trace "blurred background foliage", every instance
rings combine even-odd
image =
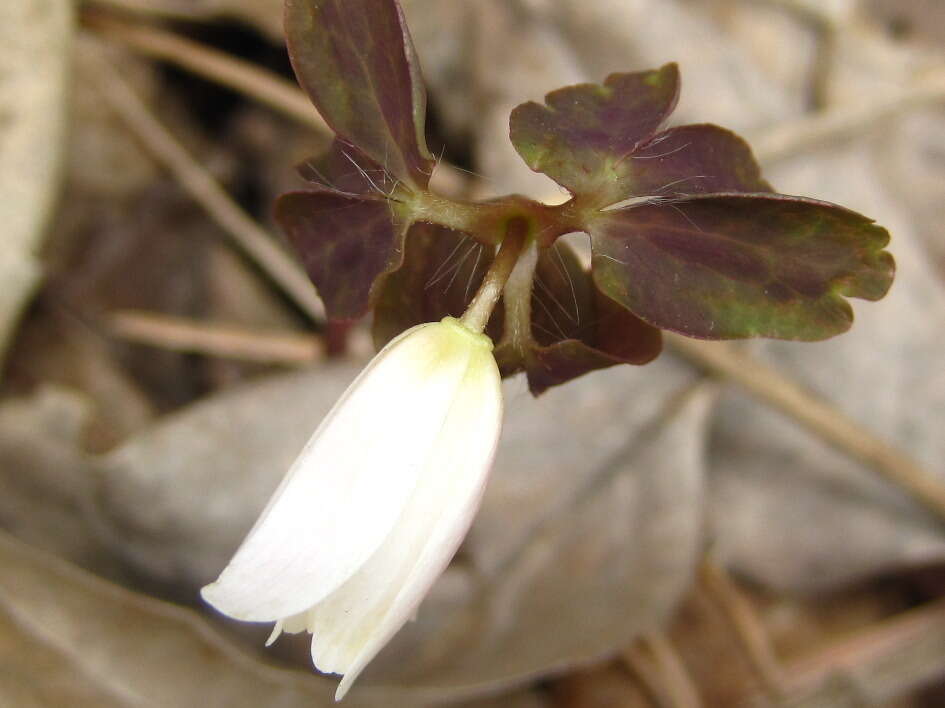
[[[945,703],[945,434],[945,5],[930,0],[403,0],[430,89],[429,143],[442,162],[434,184],[449,194],[479,197],[515,192],[552,201],[563,195],[546,177],[528,171],[507,140],[509,110],[558,86],[679,61],[684,91],[674,122],[716,122],[746,135],[777,190],[835,201],[871,216],[890,229],[900,274],[884,302],[859,306],[852,332],[820,345],[756,342],[741,346],[670,340],[670,350],[652,365],[598,371],[533,401],[521,380],[507,382],[508,422],[483,509],[460,553],[412,622],[381,655],[345,703],[351,706],[671,707],[720,706],[939,706]],[[281,0],[17,0],[0,6],[0,275],[0,345],[4,359],[0,405],[0,704],[12,706],[330,706],[334,682],[310,672],[304,636],[261,650],[268,629],[225,624],[201,607],[195,590],[218,574],[311,430],[371,353],[365,322],[348,329],[326,325],[320,303],[271,223],[272,198],[299,181],[291,167],[326,146],[330,134],[294,86],[282,42]]]

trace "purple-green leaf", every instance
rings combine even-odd
[[[758,336],[796,340],[821,340],[849,329],[854,315],[844,296],[875,300],[881,298],[891,285],[895,267],[891,255],[883,250],[888,241],[888,232],[865,217],[832,204],[800,198],[767,194],[717,194],[601,212],[587,225],[592,238],[594,280],[602,292],[654,326],[701,338],[724,339]]]
[[[609,75],[603,85],[584,84],[563,88],[547,94],[544,105],[532,102],[521,105],[512,112],[510,123],[512,143],[532,170],[544,173],[576,195],[593,195],[605,206],[627,198],[625,178],[633,163],[627,161],[638,146],[649,140],[675,107],[679,92],[678,68],[674,63],[657,70]]]
[[[400,267],[403,257],[403,243],[406,226],[398,221],[392,204],[385,200],[364,198],[327,191],[301,191],[284,194],[276,202],[275,216],[290,240],[325,304],[329,318],[335,320],[355,319],[366,312],[376,295],[384,276]]]
[[[396,179],[388,172],[353,146],[339,139],[335,139],[330,147],[325,153],[307,160],[298,166],[298,172],[303,179],[333,191],[351,195],[374,196],[386,196],[391,195],[396,186]]]
[[[287,0],[285,22],[289,53],[299,82],[325,120],[340,138],[353,145],[396,178],[416,188],[426,188],[433,165],[424,137],[426,97],[419,66],[401,9],[395,0]]]
[[[623,363],[644,364],[655,358],[661,351],[661,332],[600,293],[570,247],[561,242],[548,249],[542,249],[537,262],[531,298],[531,336],[511,346],[511,341],[519,338],[507,338],[495,351],[503,373],[508,374],[525,369],[531,393],[538,395],[553,386],[561,384],[589,372]]]
[[[467,308],[493,258],[494,249],[476,241],[465,234],[438,225],[420,222],[411,227],[405,239],[405,254],[402,267],[387,278],[378,293],[373,325],[374,345],[379,349],[404,330],[421,323],[438,321],[447,316],[460,317]],[[501,308],[498,308],[486,332],[494,337],[501,326]]]
[[[727,192],[761,192],[772,191],[771,187],[761,176],[761,171],[747,143],[731,131],[711,124],[697,124],[677,127],[661,132],[635,150],[621,163],[614,186],[616,194],[625,194],[622,198],[651,196],[658,197]]]

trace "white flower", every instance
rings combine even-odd
[[[489,337],[469,330],[455,318],[413,327],[388,344],[356,379],[319,426],[219,579],[201,590],[203,598],[221,612],[242,621],[277,622],[268,644],[282,632],[312,632],[312,662],[323,672],[344,674],[335,697],[340,700],[366,665],[413,614],[425,594],[450,561],[466,533],[479,504],[498,440],[502,413],[500,378]]]

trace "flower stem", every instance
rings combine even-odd
[[[504,300],[505,318],[503,338],[500,343],[523,356],[532,340],[531,326],[532,292],[538,257],[538,245],[532,241],[522,252],[504,288]]]
[[[523,248],[528,230],[528,222],[524,219],[515,217],[509,220],[501,245],[479,288],[466,311],[460,319],[463,325],[473,331],[481,333],[488,322]]]

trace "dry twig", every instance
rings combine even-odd
[[[143,24],[123,21],[102,13],[85,13],[82,17],[83,25],[110,40],[116,40],[124,45],[152,58],[171,63],[180,68],[213,81],[243,94],[282,113],[288,117],[326,136],[332,136],[331,130],[295,84],[254,64],[173,33]]]
[[[165,61],[241,92],[320,132],[328,130],[303,93],[281,77],[251,64],[166,31],[141,24],[135,24],[96,14],[84,15],[85,24],[109,39],[117,41],[134,50]],[[945,67],[929,73],[895,95],[838,107],[783,123],[753,139],[754,150],[760,161],[770,164],[813,146],[856,133],[890,117],[927,105],[945,101]],[[469,178],[449,165],[441,163],[435,174],[443,193],[459,193]]]
[[[945,677],[945,601],[939,600],[870,626],[786,666],[786,697],[780,705],[786,708],[843,708],[854,705],[882,705]],[[764,699],[758,699],[751,705],[765,705]]]
[[[87,13],[83,15],[83,25],[104,37],[150,57],[171,63],[183,69],[237,91],[328,137],[333,134],[304,93],[292,83],[269,71],[252,64],[173,33],[143,24],[130,23],[99,13]],[[463,194],[468,188],[470,180],[460,169],[440,161],[431,178],[431,183],[436,190],[447,195]]]
[[[711,558],[706,558],[699,569],[699,580],[707,595],[723,614],[746,658],[768,697],[776,702],[783,695],[784,685],[783,671],[771,644],[766,629],[746,596],[742,593],[724,568],[713,562]]]
[[[310,364],[323,356],[324,348],[320,340],[312,335],[288,332],[266,332],[239,327],[133,310],[113,312],[109,319],[112,332],[121,338],[140,343],[177,351],[230,358],[261,363],[297,366]]]
[[[91,0],[97,5],[109,7],[122,12],[145,13],[150,16],[194,21],[206,18],[206,11],[195,7],[188,7],[185,2],[168,3],[164,2],[154,2],[154,0]]]
[[[167,168],[184,188],[232,238],[235,243],[262,268],[303,311],[316,321],[324,320],[324,307],[307,276],[294,259],[263,229],[233,201],[220,185],[156,119],[109,62],[99,55],[97,63],[99,70],[97,78],[102,95],[138,138],[155,160]]]
[[[701,708],[702,704],[698,691],[683,662],[667,637],[660,633],[649,633],[642,636],[630,647],[623,652],[623,661],[638,679],[657,708]]]
[[[940,68],[927,74],[896,94],[883,96],[837,107],[778,125],[752,141],[755,154],[761,162],[770,164],[815,146],[853,135],[873,125],[908,111],[937,103],[945,103],[945,68]]]
[[[886,443],[839,411],[835,406],[811,393],[775,370],[727,343],[698,341],[667,332],[667,343],[676,351],[692,362],[715,374],[735,382],[760,399],[802,425],[827,443],[879,472],[889,480],[907,491],[941,518],[945,520],[945,486],[904,453]]]

